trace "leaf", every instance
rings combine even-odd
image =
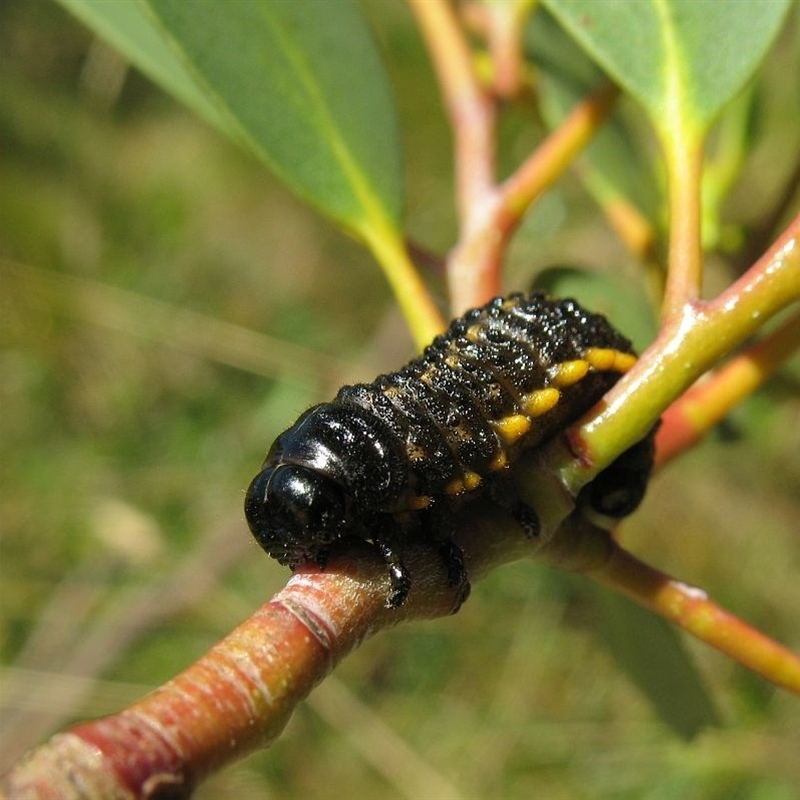
[[[542,0],[548,9],[609,75],[642,103],[662,136],[671,137],[670,129],[676,126],[702,133],[724,107],[754,74],[776,36],[791,4],[791,0],[771,0],[759,2],[739,2],[735,0],[640,0],[633,2],[606,0]]]
[[[214,126],[257,156],[302,197],[344,226],[359,234],[398,225],[402,195],[396,118],[388,80],[368,28],[353,0],[308,4],[285,0],[126,0],[61,0],[63,4],[116,46],[153,80],[197,111]]]
[[[542,8],[534,16],[526,32],[526,45],[541,74],[541,110],[550,128],[556,128],[576,105],[606,80],[604,74],[574,42],[546,9]],[[637,146],[634,136],[626,119],[617,108],[610,118],[596,133],[579,160],[585,165],[581,175],[588,174],[587,189],[594,194],[594,175],[625,197],[651,221],[656,221],[659,209],[659,189],[651,166],[646,160],[641,146]],[[602,197],[597,196],[598,201],[602,206]]]
[[[718,715],[696,668],[675,629],[664,620],[645,610],[623,596],[597,585],[589,585],[588,589],[594,596],[601,614],[601,635],[618,662],[632,680],[646,696],[665,722],[684,738],[690,739],[705,727],[719,724]]]
[[[57,0],[60,4],[72,13],[99,36],[113,46],[163,89],[191,108],[214,127],[224,131],[224,123],[210,97],[199,87],[190,73],[169,47],[160,32],[154,25],[145,8],[138,0],[117,0],[111,3],[100,0]]]

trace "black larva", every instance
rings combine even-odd
[[[324,566],[333,544],[351,538],[370,540],[387,564],[393,589],[387,605],[395,608],[405,601],[411,586],[402,551],[409,537],[421,536],[437,546],[446,562],[451,585],[461,585],[462,601],[470,590],[460,550],[451,540],[453,507],[481,491],[491,500],[501,495],[496,484],[520,453],[539,445],[590,409],[636,360],[629,342],[601,316],[589,313],[572,300],[552,300],[539,294],[499,297],[455,320],[420,356],[395,373],[379,376],[373,383],[344,386],[333,401],[310,408],[275,441],[247,494],[244,510],[253,535],[270,556],[291,567],[311,561]],[[652,461],[652,442],[650,436],[603,472],[583,492],[592,506],[606,515],[625,516],[642,500]],[[534,510],[512,503],[513,510],[530,535],[536,535],[538,523]]]

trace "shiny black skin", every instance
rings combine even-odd
[[[496,489],[519,454],[541,444],[591,408],[619,378],[618,372],[592,370],[572,386],[561,388],[556,407],[533,419],[530,431],[516,444],[503,443],[495,430],[496,422],[519,412],[520,396],[548,387],[554,366],[582,358],[588,348],[605,348],[632,354],[631,344],[602,317],[585,311],[574,300],[552,300],[539,294],[515,295],[495,300],[458,318],[422,354],[396,373],[379,376],[373,383],[342,387],[334,401],[312,407],[275,441],[247,493],[244,510],[252,533],[268,554],[290,567],[314,561],[323,568],[334,544],[351,539],[370,540],[387,564],[393,588],[387,605],[394,608],[404,603],[412,584],[403,560],[403,547],[415,536],[436,546],[447,566],[449,583],[461,587],[459,604],[470,592],[461,552],[451,539],[453,510],[465,501],[479,495],[508,507],[532,536],[539,530],[535,511],[507,498],[507,491]],[[644,493],[652,464],[652,435],[620,457],[581,492],[581,498],[604,515],[623,516],[635,509]],[[467,472],[481,479],[478,489],[457,487]]]

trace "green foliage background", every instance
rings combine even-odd
[[[52,3],[8,0],[0,8],[0,333],[2,340],[0,555],[3,766],[33,731],[42,736],[71,720],[113,712],[184,668],[281,586],[288,574],[251,543],[241,515],[242,493],[271,439],[309,403],[328,396],[337,385],[398,366],[413,351],[385,285],[367,253],[304,207],[261,168],[155,89]],[[364,645],[300,709],[275,747],[218,776],[197,795],[204,798],[392,798],[410,796],[526,798],[791,798],[800,782],[800,705],[701,645],[688,641],[720,712],[721,726],[685,743],[668,730],[610,655],[598,630],[599,589],[536,565],[521,562],[481,582],[458,617],[391,631]],[[800,367],[796,362],[735,413],[715,438],[659,475],[640,515],[623,529],[626,544],[637,554],[706,589],[726,606],[785,643],[799,648]],[[388,52],[403,126],[410,235],[442,252],[454,239],[449,138],[424,51],[403,6],[376,1],[367,5]],[[507,287],[521,288],[553,261],[634,270],[576,180],[568,178],[537,207],[514,242]],[[730,204],[730,219],[751,226],[781,187],[797,150],[797,36],[785,35],[767,64],[753,156]],[[517,111],[503,128],[503,151],[516,161],[542,132],[534,120]],[[727,279],[722,260],[710,280]]]

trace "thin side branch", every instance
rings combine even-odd
[[[577,105],[555,131],[548,136],[531,155],[500,188],[503,207],[502,225],[506,236],[511,233],[531,205],[564,174],[575,158],[589,142],[613,109],[620,90],[614,84],[606,84],[588,96]]]
[[[486,300],[500,291],[500,275],[504,256],[510,239],[525,214],[536,200],[560,179],[611,112],[618,94],[617,87],[606,85],[578,104],[561,125],[546,138],[525,162],[502,184],[485,192],[481,203],[473,207],[470,222],[450,256],[449,271],[451,294],[454,310],[459,313]]]
[[[665,411],[657,438],[657,467],[662,465],[695,445],[739,403],[754,392],[788,360],[800,347],[800,313],[792,316],[779,327],[733,359],[712,375],[695,385]]]
[[[615,459],[617,455],[644,437],[661,414],[699,378],[732,350],[758,331],[764,323],[781,310],[800,299],[800,214],[773,245],[747,273],[713,301],[693,303],[679,316],[666,321],[657,339],[640,358],[636,365],[605,395],[600,413],[591,412],[568,431],[568,448],[556,439],[545,457],[548,464],[561,475],[565,484],[573,493]]]
[[[493,185],[495,173],[495,105],[480,83],[473,66],[473,56],[468,42],[456,16],[453,6],[444,0],[407,0],[416,17],[434,64],[455,139],[455,161],[457,192],[457,203],[462,227],[468,226],[472,210]]]
[[[732,614],[719,607],[704,591],[676,580],[641,561],[614,543],[610,557],[601,568],[587,572],[590,577],[627,596],[774,683],[800,696],[800,657]]]
[[[491,65],[491,80],[492,90],[495,96],[504,100],[509,100],[518,96],[525,89],[527,64],[524,57],[523,40],[527,22],[536,5],[537,0],[516,0],[512,3],[489,3],[473,0],[462,5],[462,15],[466,23],[483,37],[488,47]]]
[[[459,241],[448,258],[448,286],[453,314],[459,314],[501,292],[501,269],[510,236],[532,203],[561,177],[609,113],[617,96],[616,88],[606,86],[579,104],[566,120],[504,184],[497,186],[495,141],[498,100],[519,85],[522,56],[522,24],[531,10],[532,3],[472,9],[473,18],[478,11],[492,47],[492,59],[499,82],[489,89],[482,84],[475,68],[472,50],[452,5],[441,0],[409,0],[434,63],[454,137],[457,205],[460,223]]]

